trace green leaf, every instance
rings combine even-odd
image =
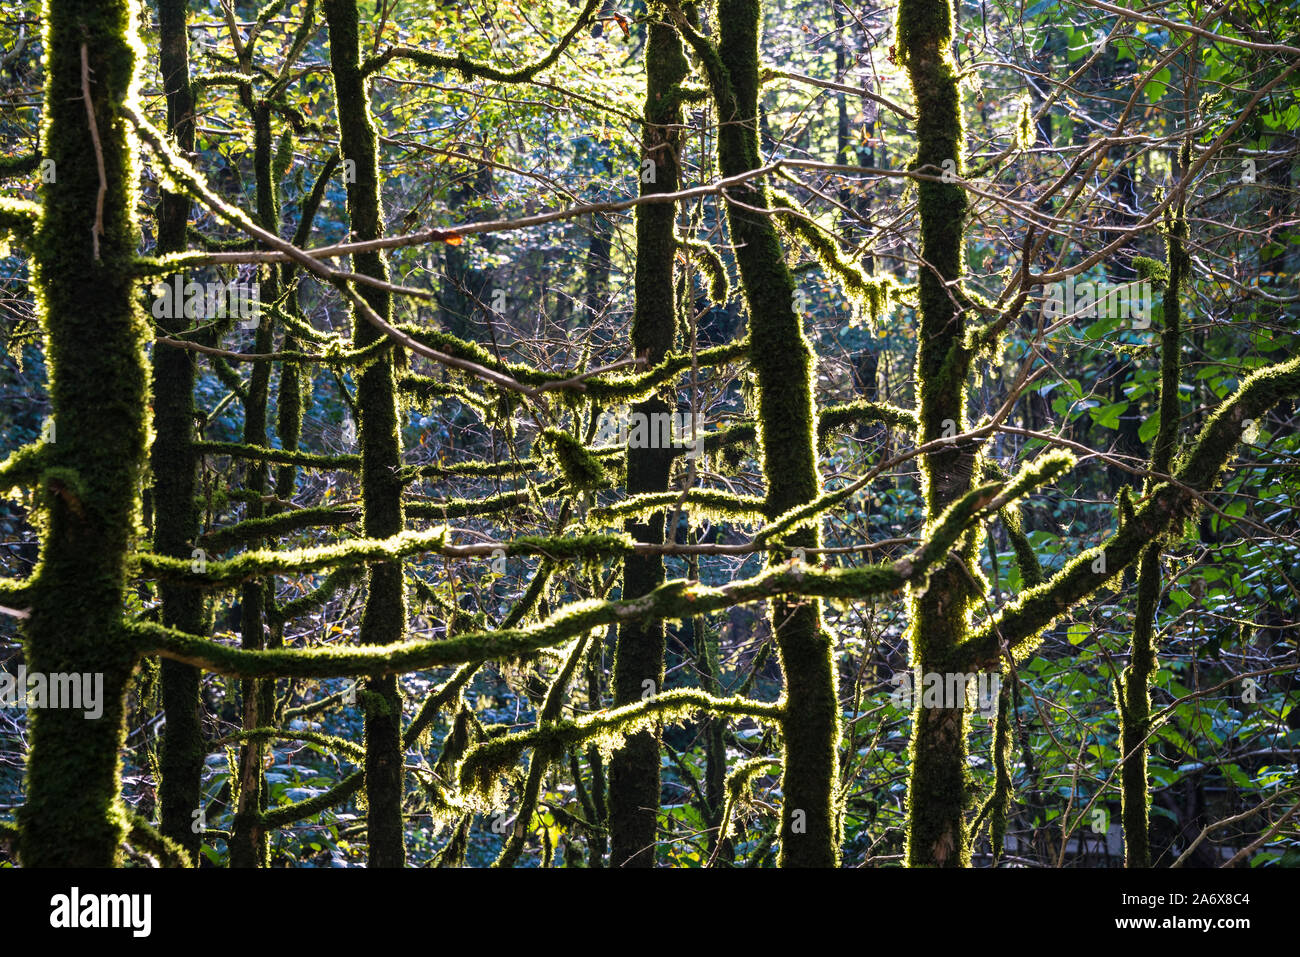
[[[1119,429],[1121,414],[1128,409],[1130,402],[1124,401],[1089,409],[1089,413],[1095,423],[1105,428],[1112,429]]]
[[[1165,94],[1171,75],[1169,68],[1165,67],[1156,73],[1146,85],[1145,92],[1148,102],[1156,104]]]

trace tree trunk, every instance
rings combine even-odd
[[[196,504],[196,460],[192,447],[195,430],[194,399],[195,353],[163,346],[155,349],[153,357],[155,437],[151,452],[154,549],[158,554],[189,558],[199,529],[199,513]],[[201,810],[200,788],[205,751],[201,725],[200,670],[165,658],[161,663],[162,702],[166,718],[161,746],[159,791],[161,831],[196,859],[202,839],[194,814]],[[181,151],[194,151],[194,105],[189,76],[186,0],[159,0],[160,66],[168,107],[168,129]],[[166,581],[160,585],[163,624],[193,634],[205,633],[205,601],[201,591]],[[158,211],[157,255],[185,251],[191,200],[187,195],[163,191]],[[160,318],[159,325],[168,335],[184,331],[188,325],[183,309],[175,319]]]
[[[726,208],[750,319],[751,361],[759,383],[759,437],[767,489],[765,513],[770,520],[817,497],[820,491],[814,440],[813,355],[793,303],[794,283],[772,220],[765,188],[747,183],[731,192],[737,201]],[[773,599],[770,613],[785,681],[781,866],[835,867],[839,859],[838,768],[839,713],[832,641],[822,627],[818,600]],[[722,176],[735,177],[761,166],[758,143],[759,39],[761,32],[760,0],[719,0],[719,69],[710,73],[719,108],[718,156]],[[816,548],[821,544],[820,528],[816,525],[785,536],[786,545]],[[773,564],[784,560],[774,552]]]
[[[968,631],[971,609],[981,596],[978,554],[981,533],[972,530],[958,542],[959,556],[934,569],[927,584],[909,597],[914,699],[907,860],[910,866],[968,867],[970,851],[964,813],[967,795],[966,702],[944,702],[958,707],[924,707],[924,675],[959,672],[953,653]],[[919,396],[920,443],[931,442],[967,429],[965,397],[969,359],[964,343],[965,319],[959,303],[967,197],[962,186],[954,182],[920,181],[918,187],[921,224],[921,263],[918,277],[920,326],[916,377]],[[964,137],[956,67],[950,53],[954,17],[950,0],[901,0],[898,13],[898,55],[911,81],[917,118],[918,151],[913,167],[933,175],[964,170]],[[931,522],[973,487],[975,448],[951,446],[921,457],[921,475],[927,520]]]
[[[1151,861],[1149,828],[1150,798],[1148,779],[1148,737],[1151,729],[1149,681],[1158,667],[1154,628],[1160,590],[1160,558],[1162,546],[1158,536],[1141,551],[1137,579],[1137,597],[1129,664],[1121,675],[1118,699],[1123,764],[1121,801],[1127,868],[1149,868]],[[1168,279],[1162,306],[1164,325],[1161,344],[1161,382],[1158,415],[1159,426],[1153,447],[1150,469],[1155,474],[1170,473],[1180,420],[1181,320],[1180,288],[1188,266],[1182,244],[1185,235],[1184,206],[1180,198],[1177,215],[1170,223],[1166,239]],[[1149,495],[1156,482],[1149,479],[1144,493]]]
[[[230,843],[231,867],[263,867],[267,865],[268,838],[260,817],[268,804],[263,769],[263,756],[267,743],[259,740],[246,743],[240,748],[238,803]],[[242,99],[253,119],[258,225],[278,234],[279,208],[273,172],[273,146],[270,111],[265,103],[255,102],[251,93],[244,92]],[[256,446],[266,446],[271,364],[269,360],[254,362],[245,407],[243,442]],[[265,648],[266,599],[270,583],[253,579],[242,586],[240,596],[241,647],[256,650]],[[275,679],[247,679],[241,682],[243,729],[247,731],[271,724],[275,700]],[[266,516],[266,507],[260,500],[267,490],[267,464],[259,460],[251,460],[246,473],[246,490],[252,494],[245,517],[252,519]],[[273,329],[269,311],[260,315],[253,348],[257,354],[270,353],[273,347]],[[272,278],[260,294],[265,301],[274,301],[279,295],[273,266],[268,272]],[[262,540],[249,541],[249,548],[261,548]]]
[[[636,208],[637,251],[635,271],[635,307],[632,330],[633,351],[652,366],[660,362],[672,346],[676,321],[674,303],[675,203],[656,203]],[[644,114],[641,195],[678,190],[682,116],[678,86],[690,70],[676,32],[666,24],[650,23],[646,52],[647,95]],[[643,731],[629,737],[611,759],[609,778],[609,816],[612,866],[653,866],[660,789],[658,733]],[[614,661],[613,694],[615,707],[631,703],[663,690],[665,634],[663,621],[625,623],[619,627]],[[628,448],[626,454],[628,495],[667,491],[673,456],[671,448]],[[665,581],[662,556],[628,555],[624,560],[622,597],[629,600],[646,594]],[[627,521],[625,528],[638,542],[663,543],[665,515],[658,511],[646,523]],[[671,414],[676,409],[660,396],[633,405],[633,415]],[[603,258],[608,260],[608,237],[594,231],[592,253],[601,237]],[[595,308],[595,295],[588,294],[588,308]]]
[[[137,300],[133,268],[138,239],[136,139],[119,110],[131,94],[135,69],[134,4],[123,0],[49,0],[42,15],[46,72],[43,155],[54,163],[55,177],[43,187],[43,212],[31,246],[37,304],[44,331],[56,431],[44,465],[40,494],[46,509],[39,564],[31,580],[31,610],[24,631],[24,652],[30,673],[102,676],[102,714],[91,718],[76,708],[41,708],[30,711],[31,742],[19,846],[20,858],[25,867],[108,867],[118,864],[125,820],[119,798],[125,691],[136,660],[122,617],[131,534],[140,518],[139,486],[143,477],[149,421],[148,370],[144,352],[149,330]]]
[[[353,238],[362,242],[382,235],[377,142],[360,63],[358,15],[355,0],[327,0],[324,7],[329,30],[331,63],[339,117],[341,157],[355,161],[356,181],[347,183],[348,207]],[[402,704],[395,675],[368,678],[363,699],[365,714],[365,768],[371,867],[402,867],[405,862],[404,833],[402,813],[404,752],[401,743]],[[378,539],[398,534],[405,528],[400,475],[401,454],[394,372],[395,349],[388,350],[362,372],[357,391],[362,462],[362,487],[365,535]],[[375,562],[368,567],[368,590],[360,633],[361,643],[386,645],[404,640],[406,624],[406,606],[401,562]],[[382,252],[367,252],[354,257],[356,272],[386,281],[389,275]],[[377,314],[387,320],[392,309],[388,292],[366,285],[360,292]],[[373,343],[383,334],[359,316],[354,319],[354,344],[359,348]]]

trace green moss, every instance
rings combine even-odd
[[[1130,661],[1119,680],[1117,701],[1120,730],[1121,754],[1125,758],[1121,771],[1121,799],[1126,865],[1131,868],[1147,868],[1151,865],[1149,830],[1150,794],[1148,783],[1148,738],[1151,728],[1150,678],[1158,666],[1153,634],[1154,618],[1160,590],[1160,546],[1151,543],[1143,549],[1139,562],[1137,595]]]
[[[608,752],[617,748],[624,739],[655,723],[681,721],[700,711],[711,714],[781,721],[785,710],[779,705],[735,697],[718,698],[694,689],[676,689],[620,707],[608,709],[576,720],[559,720],[523,733],[496,737],[471,749],[458,769],[460,787],[489,806],[499,799],[499,777],[515,766],[527,750],[540,748],[553,755],[562,754],[565,749],[591,742]]]
[[[243,88],[251,86],[253,80],[250,76],[240,73],[216,71],[202,74],[194,78],[191,84],[191,89],[196,91],[208,88],[213,88],[226,86]]]
[[[267,462],[290,464],[353,471],[360,470],[361,456],[352,454],[323,454],[271,448],[243,443],[200,441],[193,443],[194,450],[203,454],[224,455],[239,458],[249,458]]]
[[[631,344],[634,354],[655,368],[669,357],[678,323],[675,264],[680,241],[676,234],[677,204],[655,203],[636,207],[636,250]],[[640,184],[641,196],[676,192],[681,182],[680,159],[684,132],[679,85],[690,72],[679,37],[669,25],[652,21],[648,26],[645,58],[646,86],[642,133],[642,164],[651,164],[656,175]],[[609,816],[612,866],[651,867],[654,863],[660,789],[660,749],[656,729],[647,727],[632,735],[610,761]],[[614,705],[632,704],[644,696],[647,686],[654,692],[663,690],[665,631],[660,621],[621,622],[616,637],[612,680]],[[672,449],[629,447],[625,458],[627,491],[633,500],[663,494],[668,488],[673,456]],[[622,597],[638,598],[664,583],[663,556],[628,554],[623,561]],[[665,517],[662,511],[650,511],[625,524],[627,532],[643,543],[662,543],[665,537]],[[633,414],[653,417],[671,412],[668,402],[654,396],[633,406]],[[719,282],[717,268],[704,257],[705,269],[714,271],[714,291],[725,290],[725,269]]]
[[[0,579],[0,603],[12,608],[25,606],[30,595],[30,583],[22,580]]]
[[[364,758],[364,749],[353,742],[337,736],[304,730],[283,731],[272,727],[264,727],[245,730],[233,733],[223,740],[238,741],[299,741],[312,743],[357,760]]]
[[[536,728],[540,730],[554,725],[561,715],[567,692],[577,666],[582,659],[590,638],[590,634],[581,636],[573,642],[565,658],[564,664],[551,682],[539,713]],[[523,797],[517,817],[518,821],[530,821],[535,813],[544,774],[552,762],[561,756],[547,745],[535,748],[529,763]],[[522,851],[527,833],[527,828],[515,827],[493,867],[513,867]]]
[[[127,824],[119,796],[124,728],[124,695],[136,657],[122,623],[127,556],[140,520],[139,488],[143,479],[149,426],[148,369],[143,350],[149,331],[129,271],[138,245],[136,140],[119,115],[135,95],[135,67],[140,48],[135,34],[134,5],[123,0],[48,0],[40,15],[46,66],[41,151],[57,165],[57,180],[41,186],[41,213],[30,241],[36,307],[44,334],[54,415],[59,424],[57,443],[49,446],[46,475],[78,475],[75,494],[66,488],[49,496],[41,536],[40,560],[30,580],[30,613],[22,632],[28,668],[42,672],[103,673],[104,714],[93,721],[69,709],[38,709],[31,714],[25,805],[20,814],[22,863],[28,867],[108,867],[117,864]],[[82,89],[83,49],[92,79],[87,102]],[[94,144],[88,109],[100,144]]]
[[[641,598],[616,601],[589,600],[571,603],[534,625],[468,633],[440,641],[409,641],[382,647],[349,648],[330,646],[309,649],[289,648],[247,651],[147,622],[136,622],[127,627],[140,654],[156,654],[222,673],[250,677],[336,677],[377,673],[398,674],[437,666],[519,658],[556,645],[585,630],[631,620],[682,619],[780,595],[798,595],[850,600],[896,591],[925,574],[939,549],[931,547],[894,562],[851,568],[817,569],[794,563],[776,565],[757,576],[716,587],[678,580],[667,582]]]
[[[1010,768],[1011,748],[1011,725],[1010,721],[1011,699],[1009,683],[1005,682],[1000,686],[992,747],[995,783],[993,792],[989,799],[990,817],[990,844],[994,865],[1002,855],[1008,815],[1012,800],[1012,781]]]
[[[772,203],[764,185],[749,181],[729,193],[727,220],[749,313],[750,360],[758,381],[758,436],[767,488],[764,514],[769,521],[817,498],[821,486],[816,464],[812,353],[793,305],[794,281],[786,264],[785,251],[768,212]],[[838,769],[839,709],[830,639],[822,630],[819,603],[774,601],[770,610],[785,679],[789,718],[785,723],[781,849],[783,863],[792,866],[834,866],[839,856]],[[760,3],[756,0],[719,0],[717,46],[686,25],[678,25],[703,64],[720,120],[717,142],[719,169],[724,177],[741,176],[761,166],[758,133]],[[816,548],[820,542],[820,530],[815,526],[792,534],[790,545]]]
[[[473,394],[463,387],[452,383],[445,383],[434,378],[405,372],[398,379],[397,385],[400,391],[408,395],[423,408],[427,408],[434,398],[454,398],[482,413],[488,412],[489,406],[484,398]]]
[[[162,833],[141,816],[133,812],[127,812],[129,827],[127,843],[138,852],[142,851],[153,856],[165,867],[189,868],[194,866],[192,856],[180,843]]]
[[[1011,544],[1023,586],[1031,588],[1041,584],[1044,579],[1042,568],[1032,544],[1023,530],[1022,517],[1018,509],[1008,508],[999,513]]]
[[[183,582],[193,587],[217,588],[274,575],[287,575],[330,569],[342,574],[344,567],[373,562],[393,563],[407,556],[437,551],[457,558],[457,547],[446,544],[447,528],[440,527],[426,532],[407,531],[385,539],[360,539],[323,546],[286,550],[259,549],[245,552],[231,559],[207,562],[197,571],[190,557],[180,558],[144,552],[133,557],[142,574],[166,580]],[[621,534],[588,534],[579,536],[520,536],[501,544],[507,556],[541,555],[553,560],[585,561],[630,553],[632,541],[629,536]]]
[[[1147,752],[1151,721],[1150,680],[1158,665],[1153,626],[1160,594],[1161,539],[1158,535],[1142,549],[1138,564],[1136,605],[1129,663],[1120,678],[1118,692],[1121,750],[1123,756],[1121,797],[1126,863],[1129,868],[1147,868],[1151,863],[1149,828],[1150,799]],[[1152,448],[1150,469],[1154,473],[1167,474],[1172,463],[1180,420],[1181,326],[1181,286],[1188,263],[1183,247],[1186,236],[1183,203],[1175,214],[1166,219],[1167,264],[1164,277],[1167,283],[1163,300],[1164,328],[1161,339],[1161,379],[1157,434]],[[1147,479],[1146,490],[1149,494],[1156,479]]]
[[[1030,100],[1026,98],[1021,101],[1018,111],[1013,141],[1016,148],[1022,150],[1028,150],[1034,142],[1035,132]]]
[[[347,183],[348,211],[352,235],[361,242],[382,237],[381,194],[377,135],[370,113],[368,93],[360,60],[359,14],[355,0],[324,0],[323,8],[329,31],[331,71],[339,120],[339,155],[355,164],[356,176]],[[363,528],[369,537],[402,536],[405,523],[400,470],[402,452],[397,410],[394,350],[389,349],[362,370],[357,389],[362,469]],[[374,701],[365,708],[365,763],[370,865],[376,867],[403,867],[405,860],[402,802],[404,797],[404,757],[401,745],[401,704],[395,675],[369,677],[365,691],[382,699],[382,707]],[[401,641],[407,630],[407,609],[401,564],[393,558],[369,564],[366,599],[360,630],[360,642],[383,647]],[[386,260],[379,250],[354,255],[356,272],[386,282],[389,277]],[[385,324],[391,321],[391,297],[385,289],[365,285],[360,294]],[[354,344],[358,349],[377,344],[387,338],[375,325],[354,318]]]
[[[0,241],[11,240],[26,241],[32,237],[40,218],[40,208],[37,204],[0,195]]]
[[[308,528],[332,527],[356,523],[361,519],[361,510],[353,506],[320,506],[279,513],[272,516],[249,518],[234,525],[216,529],[206,534],[200,541],[205,548],[215,551],[220,551],[234,546],[285,535]]]
[[[965,312],[953,293],[964,274],[964,233],[969,201],[958,179],[964,171],[964,130],[956,67],[951,54],[953,15],[950,0],[900,0],[897,18],[898,60],[905,66],[916,106],[917,155],[910,167],[939,179],[922,179],[917,186],[921,236],[918,300],[919,323],[916,373],[921,442],[932,442],[967,429],[966,395],[971,353],[966,343]],[[919,697],[915,707],[908,803],[907,862],[912,866],[969,866],[970,847],[965,817],[967,782],[966,710],[922,708]],[[971,615],[981,598],[983,577],[977,562],[982,535],[977,527],[963,537],[954,559],[937,568],[911,597],[909,637],[915,673],[952,672],[955,651],[966,638]],[[977,471],[974,447],[952,445],[921,456],[920,469],[928,525],[949,508],[965,507]]]
[[[1164,284],[1169,283],[1169,270],[1166,264],[1152,258],[1141,256],[1135,256],[1132,260],[1132,265],[1142,280]]]
[[[599,460],[584,444],[567,433],[557,429],[546,429],[539,437],[549,446],[559,472],[563,475],[567,485],[574,490],[593,491],[609,485],[609,477]]]
[[[1034,645],[1047,627],[1137,559],[1142,549],[1167,528],[1171,521],[1191,513],[1197,496],[1213,489],[1225,464],[1241,441],[1243,421],[1258,417],[1283,398],[1300,394],[1300,356],[1285,362],[1259,370],[1243,381],[1237,393],[1211,415],[1195,441],[1176,459],[1172,482],[1158,484],[1119,529],[1100,546],[1081,552],[1041,586],[1026,590],[986,624],[982,625],[956,652],[961,671],[998,662],[1002,643],[1007,642],[1014,654],[1022,655]],[[1106,559],[1104,573],[1093,572],[1093,565],[1103,553]]]
[[[594,508],[588,514],[593,522],[604,523],[626,516],[645,518],[665,508],[671,508],[681,501],[692,513],[718,521],[760,520],[764,513],[764,500],[720,490],[695,488],[683,491],[644,493],[611,505]]]
[[[576,373],[567,370],[559,373],[543,372],[523,363],[501,360],[478,344],[466,341],[446,332],[405,324],[397,324],[399,329],[424,345],[458,358],[465,359],[506,375],[525,385],[539,387],[570,379]],[[607,374],[583,379],[580,394],[594,401],[605,403],[637,399],[646,396],[678,374],[692,367],[692,357],[688,354],[668,354],[644,372],[628,375]],[[696,364],[702,367],[725,363],[746,355],[749,343],[742,341],[699,351],[696,356]]]
[[[807,246],[825,272],[839,281],[840,287],[852,305],[854,321],[866,320],[869,329],[873,335],[900,293],[900,285],[895,277],[889,274],[873,277],[863,270],[861,266],[846,259],[832,232],[818,225],[794,198],[784,193],[773,191],[771,195],[773,208],[790,211],[778,217],[778,221],[789,236]]]
[[[30,154],[0,157],[0,180],[15,176],[20,176],[36,171],[40,166],[42,155],[38,152]]]
[[[178,558],[189,556],[199,529],[199,512],[196,504],[197,462],[195,453],[194,354],[177,349],[155,348],[153,358],[155,422],[151,460],[154,551]],[[202,732],[199,671],[179,663],[165,660],[161,667],[163,708],[166,715],[160,759],[159,802],[162,834],[181,847],[192,861],[197,861],[203,836],[193,830],[193,811],[200,806],[201,779],[206,748]],[[194,146],[194,105],[189,82],[187,4],[182,0],[163,0],[159,4],[159,67],[165,83],[168,108],[168,129],[181,150],[191,152]],[[201,591],[167,582],[160,589],[163,624],[183,631],[200,632],[206,628],[207,608]],[[187,195],[164,192],[158,206],[157,253],[164,258],[185,250],[190,203]],[[185,332],[189,319],[159,320],[160,328],[169,335]]]
[[[6,491],[18,487],[32,487],[40,483],[42,463],[47,459],[45,444],[40,442],[21,447],[10,454],[0,465],[0,491]]]
[[[269,610],[268,619],[274,625],[284,624],[318,609],[331,599],[338,590],[354,582],[362,574],[357,567],[345,567],[333,569],[318,586],[302,596],[283,605]]]
[[[723,260],[711,246],[704,242],[679,236],[677,242],[687,253],[696,264],[707,283],[710,301],[718,305],[725,305],[730,297],[729,277]]]

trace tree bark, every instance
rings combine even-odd
[[[136,657],[122,619],[131,535],[141,515],[138,487],[143,478],[149,422],[148,368],[144,354],[149,329],[137,299],[133,268],[138,239],[136,139],[119,108],[132,96],[136,63],[134,4],[123,0],[47,0],[42,16],[46,71],[43,155],[54,163],[54,179],[43,186],[42,215],[31,244],[37,305],[44,332],[56,431],[44,465],[39,494],[47,513],[42,529],[40,562],[30,581],[31,609],[24,630],[24,651],[30,672],[102,676],[102,714],[92,718],[75,708],[41,708],[30,711],[31,749],[27,768],[26,803],[20,812],[19,856],[24,867],[109,867],[117,864],[126,822],[120,800],[120,752],[125,740],[124,703]]]
[[[770,520],[817,497],[821,489],[816,460],[812,351],[794,307],[794,282],[785,260],[785,252],[772,221],[766,188],[749,182],[732,190],[727,216],[749,314],[751,361],[760,385],[758,434],[767,489],[764,513]],[[819,601],[778,598],[771,602],[770,611],[785,682],[785,703],[780,862],[782,866],[833,867],[839,860],[838,762],[839,710],[832,640],[822,627]],[[718,63],[709,70],[721,122],[718,138],[719,165],[723,177],[734,177],[760,167],[758,116],[760,0],[719,0]],[[786,535],[786,545],[816,549],[822,540],[819,525]],[[772,563],[784,560],[774,552]]]
[[[377,140],[360,65],[359,19],[355,0],[326,0],[324,7],[329,30],[331,63],[340,127],[340,150],[345,163],[355,161],[355,182],[347,182],[348,208],[353,237],[360,242],[382,236]],[[365,761],[370,867],[402,867],[406,863],[402,812],[404,752],[401,743],[402,703],[395,675],[368,678],[363,700],[365,713]],[[395,348],[384,353],[361,374],[357,390],[362,466],[362,489],[365,535],[377,538],[399,534],[405,525],[400,476],[401,452],[394,372]],[[368,568],[368,589],[360,633],[361,643],[385,645],[403,641],[406,628],[406,604],[401,561],[372,563]],[[376,251],[356,255],[354,262],[356,272],[387,281],[388,271],[383,254]],[[363,286],[360,293],[379,316],[387,320],[392,312],[389,293],[371,286]],[[354,344],[359,348],[372,344],[383,334],[360,317],[355,317]]]
[[[657,732],[643,731],[629,737],[611,759],[609,773],[609,816],[612,866],[653,866],[660,793],[660,750]],[[671,349],[675,330],[674,281],[676,203],[658,203],[636,208],[635,308],[632,329],[633,351],[653,366]],[[675,30],[663,23],[650,23],[646,52],[647,93],[644,113],[641,196],[678,190],[682,116],[678,85],[690,71]],[[661,692],[664,675],[665,631],[663,621],[625,623],[618,630],[613,675],[613,698],[615,707]],[[628,448],[626,452],[627,494],[667,491],[674,452],[669,448]],[[622,597],[629,600],[646,594],[665,581],[662,556],[628,555],[624,560]],[[664,542],[665,513],[657,512],[646,522],[627,521],[624,529],[638,541],[657,544]],[[633,415],[671,414],[676,408],[658,395],[632,406]],[[593,233],[593,254],[601,233]],[[608,238],[604,238],[604,258],[608,258]],[[595,307],[594,296],[588,295],[588,307]]]
[[[964,812],[967,803],[966,714],[963,701],[956,707],[924,707],[924,675],[960,672],[954,652],[967,635],[971,611],[982,594],[978,557],[981,534],[975,529],[958,542],[958,555],[932,571],[927,584],[909,595],[914,698],[907,859],[909,866],[968,867],[970,851]],[[969,359],[965,345],[965,315],[959,304],[967,198],[960,183],[926,180],[918,183],[921,230],[921,262],[918,275],[920,327],[916,375],[920,424],[917,442],[928,443],[967,429],[965,397]],[[931,175],[960,174],[964,167],[964,135],[956,67],[950,51],[954,19],[950,0],[901,0],[898,13],[898,57],[905,67],[913,90],[917,122],[918,149],[913,167]],[[973,488],[975,448],[951,446],[922,456],[920,467],[928,523]]]
[[[156,348],[153,355],[154,439],[151,455],[154,550],[160,554],[189,558],[199,531],[199,512],[196,504],[197,462],[192,446],[195,435],[194,399],[195,353],[180,349]],[[166,718],[161,745],[159,795],[162,834],[178,843],[194,859],[203,841],[194,815],[201,810],[201,780],[205,751],[201,725],[200,670],[166,659],[161,662],[162,703]],[[168,127],[181,151],[194,151],[194,101],[190,86],[186,0],[159,0],[160,69],[167,100]],[[194,634],[206,633],[205,602],[201,590],[166,581],[160,584],[163,624]],[[158,255],[185,251],[191,200],[185,194],[163,191],[157,214]],[[159,325],[169,336],[186,330],[188,323],[181,309],[176,319],[159,318]]]

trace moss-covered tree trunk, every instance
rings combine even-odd
[[[1120,679],[1117,704],[1119,710],[1122,766],[1121,779],[1121,803],[1126,867],[1145,868],[1151,865],[1149,829],[1150,797],[1148,782],[1148,736],[1151,730],[1150,680],[1159,665],[1153,629],[1160,591],[1160,558],[1163,545],[1158,537],[1144,548],[1139,557],[1134,625],[1129,662]],[[1162,301],[1164,326],[1161,342],[1161,379],[1157,434],[1154,442],[1150,467],[1153,474],[1169,474],[1173,460],[1180,418],[1181,322],[1180,289],[1187,267],[1183,244],[1185,225],[1181,202],[1177,216],[1168,220],[1167,253],[1168,284]],[[1148,480],[1144,494],[1149,494],[1157,480]]]
[[[21,811],[20,859],[26,867],[109,867],[118,862],[125,821],[119,800],[125,690],[136,660],[122,620],[128,553],[140,519],[139,489],[146,457],[149,376],[144,349],[149,332],[131,273],[136,249],[136,141],[118,106],[134,95],[134,4],[123,0],[47,0],[42,15],[46,78],[42,148],[56,175],[42,189],[43,212],[32,245],[35,293],[45,336],[55,428],[42,477],[41,496],[47,511],[42,530],[41,559],[32,579],[23,648],[30,673],[102,676],[102,715],[90,718],[79,708],[49,708],[30,711],[31,742],[25,804]]]
[[[759,385],[759,437],[767,490],[765,512],[770,519],[814,499],[820,492],[814,437],[813,356],[794,305],[794,283],[770,214],[766,188],[745,183],[729,193],[738,202],[728,203],[728,222],[748,308],[752,363]],[[839,823],[837,810],[839,714],[832,640],[822,627],[819,601],[778,599],[771,602],[771,621],[777,640],[785,686],[781,865],[835,867],[839,857]],[[719,166],[724,177],[734,177],[760,167],[758,124],[760,0],[719,0],[718,52],[721,70],[710,70],[721,121],[718,140]],[[815,526],[786,536],[788,545],[815,548],[821,544],[820,528]]]
[[[240,752],[239,798],[230,845],[232,867],[261,867],[267,864],[268,836],[260,817],[268,804],[263,769],[264,741],[245,743]],[[257,221],[264,229],[278,234],[279,216],[278,189],[274,173],[272,129],[270,107],[245,89],[241,96],[252,117],[254,133],[254,168],[257,191]],[[256,446],[266,446],[271,370],[271,361],[254,362],[244,406],[243,442]],[[244,648],[259,649],[266,647],[268,584],[258,579],[244,583],[240,593],[241,644]],[[271,724],[275,703],[275,679],[247,679],[240,683],[245,731]],[[267,509],[262,500],[267,491],[267,464],[253,459],[247,471],[245,490],[250,496],[246,516],[251,519],[265,517]],[[253,351],[264,355],[273,349],[273,328],[269,312],[260,314]],[[260,292],[261,298],[270,302],[278,298],[275,268],[271,268]],[[263,542],[255,539],[249,546],[259,548]]]
[[[635,307],[632,330],[634,352],[651,366],[660,362],[672,346],[676,322],[673,295],[676,204],[656,203],[636,208]],[[631,736],[612,758],[609,771],[609,823],[612,866],[653,866],[660,789],[660,748],[657,734],[649,730]],[[675,30],[665,25],[651,22],[646,50],[647,95],[644,114],[641,195],[677,191],[680,179],[681,110],[678,85],[690,71]],[[627,623],[618,628],[613,676],[614,706],[632,703],[663,689],[665,633],[662,621]],[[628,448],[626,452],[627,493],[631,495],[667,491],[673,455],[671,448]],[[624,559],[622,595],[625,599],[640,597],[664,582],[663,557],[630,555]],[[663,543],[665,515],[659,511],[646,522],[626,522],[626,530],[639,542]],[[658,395],[633,406],[633,415],[660,416],[675,411],[675,406]]]
[[[199,514],[196,502],[196,460],[192,446],[195,428],[194,403],[195,353],[158,345],[153,354],[154,438],[151,455],[154,550],[160,554],[189,558],[199,530]],[[161,749],[159,795],[162,834],[181,845],[194,858],[199,852],[202,834],[194,828],[194,813],[200,809],[200,791],[204,754],[200,701],[200,672],[191,666],[165,659],[161,663],[162,702],[166,718]],[[194,105],[189,74],[186,0],[161,0],[158,5],[160,69],[167,100],[167,129],[175,136],[178,149],[191,153],[194,146]],[[201,591],[171,582],[160,584],[163,624],[195,635],[205,632],[205,605]],[[158,255],[184,251],[190,208],[189,196],[163,191],[157,213]],[[179,317],[159,319],[159,326],[166,334],[182,333],[189,324],[181,309]]]
[[[340,150],[345,163],[355,161],[355,175],[347,184],[348,206],[352,235],[357,240],[376,239],[382,234],[377,142],[360,65],[359,21],[355,0],[327,0],[324,7],[329,30],[330,55],[340,129]],[[368,678],[364,696],[366,797],[368,808],[369,862],[371,867],[402,867],[405,862],[403,819],[403,749],[401,743],[401,701],[395,676]],[[394,371],[395,352],[390,350],[362,371],[357,390],[361,452],[365,535],[379,539],[397,534],[405,528],[399,473],[401,455]],[[392,644],[405,637],[406,609],[401,562],[383,562],[369,565],[367,595],[359,639],[366,644]],[[387,281],[387,267],[381,252],[357,254],[354,265],[356,272]],[[387,320],[392,309],[388,293],[367,285],[361,293],[377,314]],[[357,348],[373,343],[383,334],[359,316],[355,318],[354,339]]]
[[[919,441],[924,443],[955,435],[966,428],[966,384],[969,359],[964,345],[965,321],[959,302],[967,199],[961,184],[946,180],[963,170],[963,130],[957,72],[951,53],[953,15],[950,0],[901,0],[898,13],[898,53],[911,81],[917,117],[918,150],[913,167],[939,179],[918,183],[921,229],[921,262],[918,268],[920,328],[916,378],[920,421]],[[967,763],[965,702],[943,702],[957,707],[924,707],[923,675],[962,672],[954,652],[966,635],[973,605],[979,598],[978,534],[972,531],[958,545],[959,556],[933,571],[927,584],[912,599],[911,641],[915,695],[907,859],[910,866],[968,866],[969,846],[965,821]],[[931,522],[971,489],[975,468],[975,449],[953,445],[923,456],[921,469],[926,518]]]

